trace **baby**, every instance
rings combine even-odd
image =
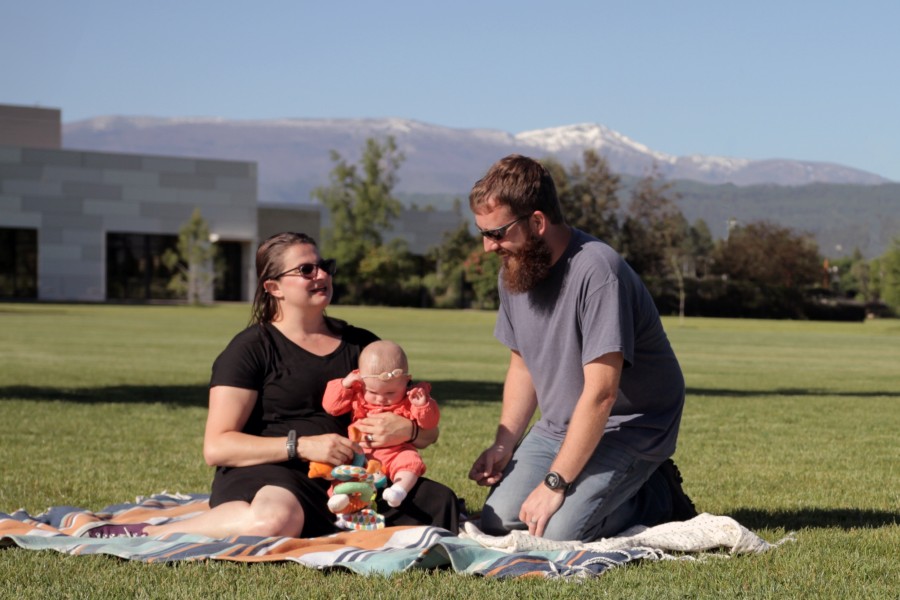
[[[327,385],[323,400],[323,408],[332,415],[340,415],[352,411],[353,423],[369,415],[384,412],[391,412],[412,420],[414,425],[411,441],[394,446],[373,448],[365,448],[366,458],[380,461],[392,485],[383,492],[382,496],[391,507],[399,506],[425,470],[425,466],[416,448],[411,442],[416,438],[419,428],[431,429],[437,426],[439,419],[438,405],[430,396],[430,384],[422,382],[410,387],[411,376],[408,371],[407,356],[400,346],[393,342],[382,340],[371,343],[362,350],[359,359],[359,369],[353,371],[344,378],[332,380]],[[372,442],[371,436],[366,441]]]

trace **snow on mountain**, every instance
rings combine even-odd
[[[639,156],[650,157],[662,163],[674,163],[675,157],[660,152],[656,152],[642,144],[638,143],[623,135],[602,125],[586,123],[575,125],[558,127],[519,133],[515,137],[518,141],[554,154],[575,152],[579,154],[586,148],[593,148],[601,153],[612,152]]]
[[[810,183],[879,184],[887,181],[874,174],[833,164],[775,159],[763,161],[711,156],[673,156],[652,149],[602,125],[586,123],[511,134],[500,130],[450,128],[403,118],[230,120],[214,117],[167,118],[107,116],[63,124],[63,143],[68,148],[256,161],[259,165],[260,199],[268,201],[308,201],[311,189],[327,183],[331,168],[330,151],[334,150],[349,161],[357,160],[367,139],[393,136],[406,159],[401,168],[397,192],[423,194],[454,194],[464,198],[473,183],[500,157],[515,152],[540,158],[551,155],[567,165],[580,160],[583,150],[593,148],[608,160],[611,170],[627,175],[644,176],[654,169],[665,178],[693,180],[708,183],[802,185]]]
[[[748,166],[751,162],[750,160],[734,158],[696,155],[691,155],[684,157],[680,157],[675,160],[676,164],[688,165],[702,172],[735,172]]]

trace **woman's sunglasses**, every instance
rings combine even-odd
[[[332,277],[336,271],[336,261],[333,259],[322,259],[315,263],[306,263],[296,266],[270,278],[274,280],[286,276],[299,276],[305,279],[314,279],[318,274],[319,269]]]

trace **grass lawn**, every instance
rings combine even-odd
[[[347,573],[324,573],[293,564],[196,564],[148,565],[99,556],[81,557],[0,547],[0,598],[196,598],[200,597],[283,598],[592,597],[679,598],[897,598],[900,588],[900,320],[840,323],[710,319],[669,319],[665,325],[687,376],[688,396],[676,458],[689,493],[701,511],[732,516],[770,542],[796,531],[796,540],[766,554],[717,560],[647,563],[614,570],[597,579],[575,584],[539,580],[493,581],[440,571],[363,579]],[[0,304],[0,512],[24,508],[35,514],[54,504],[97,508],[158,492],[207,492],[212,474],[200,455],[211,361],[247,320],[250,308],[242,304],[209,307]],[[473,459],[492,440],[508,353],[492,338],[493,312],[335,307],[329,313],[399,342],[407,349],[414,378],[430,381],[442,409],[442,439],[424,453],[430,476],[451,486],[477,510],[486,493],[464,477]]]

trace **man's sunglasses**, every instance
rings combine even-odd
[[[306,279],[314,279],[318,274],[319,269],[332,277],[336,271],[336,261],[333,259],[322,259],[315,263],[306,263],[296,266],[270,278],[274,280],[286,276],[291,276],[296,275]]]
[[[530,217],[530,215],[522,216],[502,226],[496,228],[484,230],[479,228],[478,231],[484,237],[497,242],[501,241],[507,236],[508,229],[517,223]]]

